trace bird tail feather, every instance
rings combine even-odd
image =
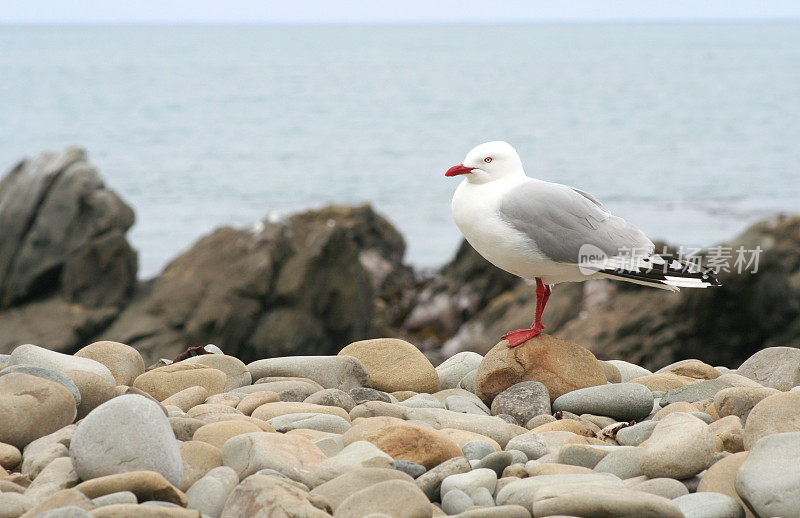
[[[604,259],[601,263],[592,266],[601,277],[649,286],[672,291],[680,291],[680,288],[703,288],[721,286],[713,272],[692,262],[682,260],[670,254],[655,254],[646,256],[619,256]]]

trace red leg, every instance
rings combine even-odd
[[[541,321],[542,315],[551,293],[551,289],[549,285],[545,285],[541,279],[537,277],[536,282],[537,286],[536,291],[537,296],[536,303],[535,318],[531,327],[527,329],[520,329],[506,333],[502,338],[508,340],[509,344],[508,347],[512,348],[540,334],[545,327]]]

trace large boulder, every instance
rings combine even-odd
[[[120,306],[126,302],[136,281],[137,255],[124,236],[134,222],[134,212],[117,194],[106,188],[96,168],[88,162],[86,151],[71,146],[62,152],[45,152],[31,159],[24,159],[10,170],[0,182],[0,274],[0,353],[24,342],[46,343],[52,348],[63,350],[75,349],[79,343],[100,330],[119,312]]]
[[[140,289],[134,301],[102,336],[138,347],[150,359],[160,356],[172,357],[189,344],[217,343],[228,353],[246,362],[267,357],[335,353],[340,345],[373,335],[377,294],[390,280],[392,272],[399,268],[404,246],[398,233],[368,206],[354,208],[332,207],[295,215],[278,222],[265,221],[250,229],[223,227],[204,237],[168,265],[161,276]]]

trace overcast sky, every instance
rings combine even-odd
[[[800,0],[483,0],[292,0],[282,1],[260,0],[0,0],[0,23],[232,23],[239,22],[262,23],[402,23],[416,22],[435,23],[562,22],[722,20],[800,20]]]

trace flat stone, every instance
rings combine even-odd
[[[63,354],[30,344],[25,344],[19,346],[12,351],[10,365],[31,365],[63,372],[67,370],[83,370],[91,372],[102,377],[111,383],[117,384],[111,372],[106,366],[99,362],[91,359],[78,356]]]
[[[468,459],[464,457],[457,457],[446,461],[418,477],[415,482],[427,497],[431,501],[440,501],[440,494],[441,484],[444,479],[451,475],[461,473],[465,473],[471,470],[471,466]]]
[[[625,488],[588,484],[546,486],[537,491],[532,508],[534,516],[539,517],[559,515],[578,516],[654,516],[666,518],[683,518],[683,514],[677,506],[668,499],[654,495]]]
[[[239,482],[238,476],[234,470],[226,466],[221,466],[212,469],[190,487],[185,493],[188,501],[187,508],[199,510],[203,515],[213,518],[219,518],[229,495]]]
[[[13,373],[0,377],[0,413],[3,417],[0,421],[0,442],[22,448],[34,440],[54,432],[72,423],[77,414],[76,402],[72,393],[59,383],[22,373]]]
[[[800,392],[783,392],[765,398],[756,404],[748,415],[744,430],[743,446],[747,450],[751,450],[760,439],[773,434],[787,432],[800,432]]]
[[[712,366],[697,359],[686,359],[670,364],[660,369],[655,373],[661,373],[668,372],[683,376],[690,377],[696,379],[714,379],[724,374]]]
[[[70,444],[70,455],[78,475],[84,480],[125,472],[147,470],[161,474],[173,485],[178,487],[182,484],[183,462],[170,423],[157,404],[141,396],[127,395],[117,397],[96,408],[78,425]]]
[[[340,436],[329,436],[325,437],[321,437],[314,439],[310,439],[326,456],[331,457],[342,451],[344,447],[342,440]]]
[[[356,492],[381,482],[392,480],[398,480],[412,482],[411,477],[403,472],[391,469],[379,468],[360,468],[343,474],[314,488],[310,493],[323,497],[335,511],[343,501]]]
[[[466,374],[459,382],[457,388],[466,390],[473,393],[475,392],[475,386],[478,370],[479,369],[474,369]]]
[[[558,452],[557,457],[559,463],[586,467],[591,469],[607,455],[613,450],[614,446],[597,446],[585,444],[564,444]]]
[[[743,440],[744,436],[744,432],[740,418],[734,415],[730,415],[714,421],[710,425],[710,429],[715,437],[717,451],[725,451],[733,453],[739,452],[744,450],[744,445]]]
[[[652,374],[652,372],[635,364],[621,360],[606,360],[606,363],[615,366],[620,374],[620,382],[625,383],[637,378],[650,375]]]
[[[616,436],[616,440],[620,445],[629,446],[638,446],[649,438],[658,423],[657,421],[643,421],[631,426],[625,427],[617,431]]]
[[[70,377],[63,372],[58,370],[45,368],[33,365],[20,364],[12,365],[0,370],[0,376],[6,375],[16,372],[24,373],[58,383],[70,391],[75,399],[78,406],[81,402],[81,394],[78,388]]]
[[[663,407],[671,403],[680,401],[687,402],[695,402],[714,397],[719,391],[734,386],[726,380],[728,379],[717,378],[710,380],[699,380],[683,387],[669,390],[666,393],[660,400],[660,405]]]
[[[335,406],[341,408],[349,413],[356,405],[355,401],[353,399],[348,393],[336,388],[331,388],[315,392],[307,397],[304,401],[306,403],[327,406]]]
[[[715,449],[715,442],[714,437],[707,424],[693,416],[681,413],[672,413],[659,422],[643,447],[642,472],[650,478],[662,477],[680,479],[690,478],[704,470],[711,462]]]
[[[430,517],[432,513],[429,501],[420,489],[413,483],[401,480],[388,480],[367,487],[349,496],[339,505],[334,513],[334,518],[361,518],[371,513],[378,512],[384,513],[390,516],[409,516]]]
[[[91,508],[91,501],[81,493],[74,489],[64,489],[53,494],[43,500],[38,502],[25,513],[21,518],[29,518],[42,516],[46,513],[50,513],[50,516],[54,516],[52,512],[58,510],[55,514],[55,516],[59,516],[58,512],[67,507],[77,508],[84,511]],[[0,507],[1,512],[3,507]]]
[[[690,493],[687,487],[680,481],[670,478],[652,478],[631,486],[631,489],[645,492],[666,498],[670,500]]]
[[[551,415],[550,395],[546,386],[538,381],[523,381],[508,388],[497,395],[492,402],[491,411],[492,415],[505,414],[512,415],[518,422],[525,423],[537,415]]]
[[[258,379],[270,376],[297,376],[311,379],[318,383],[324,388],[335,388],[348,391],[352,388],[362,386],[370,386],[369,374],[363,364],[357,359],[351,356],[296,356],[292,357],[271,358],[258,360],[247,365],[253,379]]]
[[[789,432],[769,435],[762,438],[755,443],[739,469],[735,481],[735,487],[738,494],[758,516],[795,516],[800,508],[800,432]]]
[[[514,462],[514,458],[513,453],[506,451],[501,452],[495,452],[488,455],[479,461],[476,468],[487,468],[492,470],[499,476],[501,476],[505,468]]]
[[[660,374],[653,374],[644,376],[630,380],[631,383],[638,383],[645,386],[654,392],[661,391],[665,392],[669,390],[679,388],[695,382],[696,379],[686,376],[680,376],[673,373],[662,373]]]
[[[217,394],[223,392],[227,379],[225,373],[219,370],[202,365],[177,363],[156,368],[140,375],[133,381],[133,386],[148,393],[158,401],[162,401],[175,394],[187,388],[195,386],[201,386],[205,388],[209,395]]]
[[[259,380],[253,387],[261,387],[261,390],[268,390],[276,393],[280,401],[289,402],[302,402],[315,393],[320,390],[318,384],[312,380],[290,380],[269,381],[263,381]],[[242,387],[248,389],[251,387]]]
[[[440,380],[442,390],[445,389],[457,388],[460,381],[470,372],[477,369],[484,357],[477,353],[469,351],[465,351],[456,354],[443,362],[435,369]]]
[[[312,480],[312,472],[327,458],[323,452],[309,440],[301,437],[267,432],[253,432],[234,436],[225,443],[222,449],[223,455],[223,464],[234,469],[242,479],[262,469],[274,469],[292,479],[307,484]]]
[[[288,482],[277,477],[256,474],[248,477],[235,487],[227,499],[221,514],[221,518],[238,518],[246,516],[272,516],[277,517],[284,516],[288,517],[293,516],[309,518],[323,518],[331,516],[326,512],[327,506],[324,500],[309,493]]]
[[[674,499],[673,503],[683,512],[686,517],[697,518],[745,518],[745,513],[740,504],[733,498],[724,494],[709,492],[687,494]]]
[[[633,383],[617,383],[579,389],[562,395],[553,402],[553,411],[568,411],[579,415],[586,413],[609,416],[619,420],[628,420],[641,419],[648,416],[653,407],[653,397],[652,392],[641,384]]]
[[[770,347],[758,351],[745,361],[737,370],[737,374],[753,380],[764,386],[773,388],[783,391],[787,391],[800,384],[800,349],[793,347]]]
[[[182,390],[170,396],[162,401],[162,405],[173,405],[179,407],[182,411],[187,412],[192,408],[201,404],[205,401],[208,396],[208,392],[207,389],[201,386],[193,386]]]
[[[366,368],[369,374],[371,387],[386,392],[405,390],[428,393],[433,393],[440,390],[440,383],[438,375],[434,367],[421,351],[414,345],[402,340],[394,338],[379,338],[351,343],[339,352],[339,356],[351,356],[357,358]]]
[[[247,367],[242,361],[235,357],[226,355],[214,354],[205,354],[188,358],[177,363],[180,364],[197,364],[207,366],[224,372],[226,376],[226,382],[223,391],[227,392],[240,387],[252,384],[252,377]]]
[[[108,368],[115,380],[115,384],[130,386],[136,377],[143,373],[145,369],[143,358],[136,349],[125,344],[111,341],[99,341],[86,346],[76,352],[73,356],[94,360],[104,365]]]
[[[135,494],[140,502],[152,500],[171,502],[184,507],[188,504],[185,494],[171,484],[159,473],[152,471],[132,471],[128,472],[105,476],[84,481],[74,487],[88,498],[93,499],[105,495],[122,491],[129,491]]]
[[[388,393],[375,389],[363,387],[357,387],[350,390],[349,393],[356,405],[360,404],[367,401],[397,402],[392,400],[392,398]]]
[[[25,455],[19,471],[34,480],[42,470],[55,459],[62,457],[69,457],[68,448],[59,442],[51,442],[42,445],[34,449],[29,446],[25,448]]]
[[[40,502],[51,496],[61,490],[70,488],[76,485],[80,480],[78,475],[75,471],[69,457],[60,457],[53,460],[41,469],[25,492],[26,495],[30,497],[36,502]]]
[[[491,411],[482,401],[457,395],[453,395],[446,398],[444,407],[448,410],[456,412],[479,415],[490,415]]]
[[[260,406],[253,411],[251,417],[266,421],[285,414],[308,413],[315,413],[328,414],[338,416],[346,421],[350,421],[350,415],[340,407],[332,406],[328,406],[299,402],[276,402],[264,404]]]
[[[273,418],[268,421],[278,432],[284,432],[295,429],[310,429],[332,433],[343,434],[348,431],[351,427],[349,420],[343,418],[335,415],[314,413],[295,413],[291,414],[286,414]]]
[[[392,417],[375,417],[360,420],[342,436],[345,445],[358,441],[367,441],[373,444],[396,460],[408,460],[424,466],[429,469],[451,458],[461,456],[462,452],[458,445],[443,435],[434,430],[417,425]]]
[[[506,451],[511,450],[517,450],[523,452],[526,456],[528,460],[533,460],[538,459],[549,453],[548,445],[542,436],[536,433],[530,432],[518,435],[510,440],[505,447]]]
[[[351,420],[360,417],[389,416],[401,419],[421,421],[429,424],[436,429],[447,428],[455,428],[484,435],[494,440],[502,447],[513,437],[528,430],[521,427],[510,424],[496,417],[462,413],[439,409],[429,408],[408,408],[401,405],[379,402],[368,402],[354,408],[350,414]]]
[[[201,518],[197,511],[189,510],[178,507],[167,507],[155,502],[145,502],[141,504],[116,504],[96,509],[90,512],[91,518],[127,518],[133,516],[140,518]]]
[[[186,441],[191,440],[196,430],[205,425],[204,422],[194,418],[180,417],[169,417],[168,420],[169,421],[176,439],[182,441]]]
[[[724,494],[738,501],[742,508],[745,509],[745,505],[739,496],[735,488],[735,482],[738,470],[750,452],[740,452],[729,456],[720,460],[712,465],[702,475],[696,490],[698,493],[709,492]],[[749,516],[753,516],[749,512],[745,512]]]
[[[468,509],[457,516],[460,518],[530,518],[530,512],[525,508],[521,506],[511,505],[500,506]]]
[[[484,435],[464,430],[449,428],[442,428],[438,430],[438,432],[451,440],[461,447],[463,453],[463,446],[469,442],[475,440],[480,440],[489,443],[497,451],[503,450],[502,449],[499,444],[494,440]]]
[[[508,342],[504,340],[493,347],[486,355],[480,365],[476,378],[476,394],[488,405],[499,394],[511,386],[524,381],[537,381],[545,385],[552,401],[565,393],[582,388],[605,384],[607,380],[601,364],[590,351],[583,347],[545,334],[541,334],[513,348],[508,348]]]
[[[275,392],[266,390],[248,394],[243,397],[236,406],[236,409],[243,413],[245,415],[251,415],[254,410],[260,406],[267,403],[277,402],[280,401],[279,395]]]
[[[497,494],[495,502],[499,505],[520,505],[527,508],[531,508],[535,498],[542,489],[549,487],[559,488],[564,486],[569,487],[579,484],[583,485],[600,486],[608,489],[617,488],[625,488],[623,482],[615,476],[608,474],[582,474],[564,474],[540,475],[516,481],[504,486]]]
[[[117,504],[136,504],[138,501],[135,494],[129,491],[122,491],[113,493],[95,498],[91,500],[92,505],[96,507],[100,507]]]
[[[409,408],[438,408],[442,409],[446,408],[444,404],[438,400],[435,396],[428,394],[417,394],[398,403]]]

